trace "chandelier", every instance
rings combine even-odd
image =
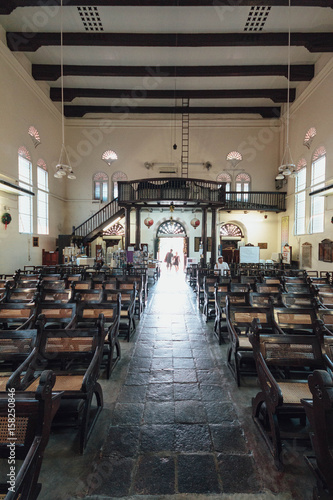
[[[296,167],[293,160],[290,149],[289,142],[289,132],[290,110],[289,112],[290,104],[290,47],[291,43],[290,41],[291,37],[290,30],[290,6],[291,2],[289,0],[288,9],[288,53],[287,76],[287,101],[286,124],[286,144],[284,153],[282,159],[281,164],[279,167],[279,172],[277,176],[276,175],[276,180],[282,180],[289,176],[294,177],[296,172]]]
[[[68,154],[66,149],[65,142],[64,112],[64,103],[63,64],[63,0],[61,0],[60,5],[60,51],[61,61],[60,65],[61,71],[61,100],[62,136],[62,145],[58,164],[56,166],[56,171],[54,175],[55,178],[61,178],[67,176],[67,178],[72,180],[76,179],[76,177],[71,166]]]

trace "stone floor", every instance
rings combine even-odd
[[[84,454],[78,455],[75,431],[65,430],[52,434],[46,452],[40,477],[43,485],[40,500],[68,500],[80,498],[99,500],[114,498],[163,499],[181,500],[215,498],[239,500],[262,499],[311,500],[314,482],[305,465],[302,453],[291,447],[287,449],[285,460],[287,464],[283,473],[276,470],[268,450],[251,419],[251,399],[258,391],[255,379],[243,381],[242,387],[238,389],[226,365],[226,346],[219,346],[213,331],[213,322],[206,323],[196,305],[195,294],[184,279],[184,274],[173,271],[163,273],[157,284],[150,286],[149,303],[137,327],[136,333],[129,343],[122,341],[122,357],[109,381],[101,379],[105,399],[104,407]]]

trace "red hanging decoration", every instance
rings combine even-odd
[[[193,218],[190,222],[192,226],[196,229],[200,224],[200,220],[196,218]]]
[[[148,217],[144,220],[144,224],[149,228],[153,225],[154,221],[154,220],[149,217]]]

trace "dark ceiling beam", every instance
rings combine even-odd
[[[231,7],[254,6],[288,6],[288,0],[63,0],[64,7],[69,6],[98,6],[102,7],[109,6],[117,6],[166,7],[174,6],[179,7],[211,6],[216,8],[226,6]],[[0,15],[8,15],[14,10],[19,7],[50,7],[60,5],[60,0],[4,0],[0,8]],[[318,7],[333,7],[333,0],[292,0],[292,7],[305,7],[309,6]]]
[[[217,90],[213,89],[201,90],[159,90],[133,89],[108,89],[86,88],[64,88],[64,102],[70,102],[77,98],[105,98],[142,99],[181,99],[185,98],[192,99],[206,99],[267,98],[276,103],[284,103],[288,102],[288,89],[239,89]],[[62,98],[61,88],[50,88],[50,100],[61,102]],[[289,102],[295,101],[296,91],[294,88],[289,91]]]
[[[170,115],[186,113],[195,114],[209,114],[213,115],[218,114],[259,114],[263,118],[280,118],[280,108],[275,106],[271,107],[194,107],[190,106],[185,108],[177,106],[178,107],[144,106],[68,106],[64,106],[64,113],[67,118],[82,117],[86,114],[91,113],[97,114],[114,113],[120,114],[124,116],[128,114],[170,114]]]
[[[64,65],[63,70],[64,76],[107,77],[199,77],[217,77],[266,76],[283,76],[287,78],[288,74],[288,65],[282,65],[225,66],[178,66],[174,67],[170,66],[104,66]],[[56,81],[61,75],[61,65],[32,64],[32,75],[35,80],[52,81]],[[310,81],[314,76],[314,64],[303,64],[301,65],[291,65],[290,70],[290,81]]]
[[[168,47],[251,47],[288,46],[288,33],[161,33],[85,33],[63,33],[63,45],[68,46],[138,46],[143,47],[147,46]],[[60,33],[7,32],[7,44],[9,49],[13,51],[33,52],[44,46],[60,46]],[[333,32],[307,33],[298,33],[291,33],[290,41],[292,46],[304,46],[311,52],[333,52]]]

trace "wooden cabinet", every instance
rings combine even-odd
[[[58,263],[58,251],[45,251],[43,248],[42,253],[42,265],[57,265]]]
[[[328,239],[324,239],[319,244],[319,251],[318,260],[320,261],[329,262],[333,262],[333,241],[332,241]]]

